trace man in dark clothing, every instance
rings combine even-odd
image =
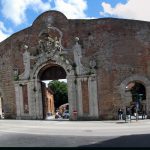
[[[127,106],[126,111],[127,118],[131,120],[131,110],[129,106],[128,108]]]
[[[122,120],[123,111],[120,107],[118,111],[118,116],[119,120]]]

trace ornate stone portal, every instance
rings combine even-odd
[[[32,56],[29,51],[31,48],[26,45],[24,46],[25,52],[24,50],[23,56],[24,72],[19,76],[19,80],[15,82],[16,101],[17,109],[17,119],[43,119],[43,107],[42,94],[41,83],[39,75],[40,70],[44,67],[48,65],[57,65],[62,67],[65,71],[67,75],[68,93],[69,104],[70,120],[83,119],[98,119],[98,113],[97,94],[93,94],[92,90],[98,91],[97,90],[96,76],[94,68],[96,66],[96,62],[93,64],[91,61],[91,69],[85,67],[81,64],[82,54],[82,50],[81,48],[76,37],[76,43],[73,47],[74,55],[74,61],[69,60],[66,58],[67,52],[61,44],[63,33],[59,29],[48,24],[47,29],[40,32],[39,36],[39,40],[37,46],[38,53],[36,55]],[[74,111],[77,111],[77,118],[74,117]],[[74,69],[73,64],[77,64]],[[36,63],[31,64],[32,60]],[[87,89],[84,92],[84,86]],[[84,111],[85,108],[89,111]]]

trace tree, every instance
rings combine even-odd
[[[48,88],[49,86],[54,93],[54,100],[55,108],[57,108],[61,105],[67,103],[68,103],[68,96],[67,83],[58,81],[59,80],[54,80],[50,82],[49,81]]]

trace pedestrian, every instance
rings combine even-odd
[[[137,109],[135,105],[134,110],[134,114],[135,118],[137,114],[137,110],[135,109]]]
[[[123,111],[120,107],[118,111],[118,116],[119,120],[122,120]]]
[[[142,119],[145,119],[146,113],[145,109],[144,108],[143,106],[142,111]]]
[[[130,107],[127,107],[126,110],[127,119],[131,120],[131,111]]]

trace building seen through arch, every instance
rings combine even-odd
[[[5,115],[5,119],[45,119],[48,112],[52,114],[55,109],[55,104],[51,103],[53,92],[45,87],[42,81],[49,80],[67,79],[69,111],[70,115],[69,120],[100,120],[117,119],[117,112],[119,108],[134,105],[138,101],[140,109],[145,108],[148,119],[150,116],[150,37],[150,23],[148,22],[123,19],[108,18],[92,19],[68,19],[63,13],[56,11],[47,11],[38,16],[31,26],[14,34],[0,43],[0,90],[2,102],[0,109],[0,115],[2,109]],[[130,90],[125,89],[128,86],[132,86]]]
[[[66,97],[65,101],[63,97],[60,97],[60,93],[59,96],[57,92],[56,94],[55,91],[47,85],[46,87],[46,83],[43,82],[46,80],[48,80],[50,84],[50,81],[54,83],[53,81],[57,82],[59,80],[66,79],[66,73],[64,69],[61,66],[57,65],[49,65],[44,67],[40,70],[40,71],[38,75],[40,80],[42,81],[41,84],[42,95],[43,111],[43,118],[45,118],[45,119],[50,115],[55,116],[56,112],[56,110],[58,110],[60,106],[66,103],[68,103],[68,98]],[[55,88],[59,90],[60,87],[57,87]],[[54,86],[60,86],[58,84]]]

